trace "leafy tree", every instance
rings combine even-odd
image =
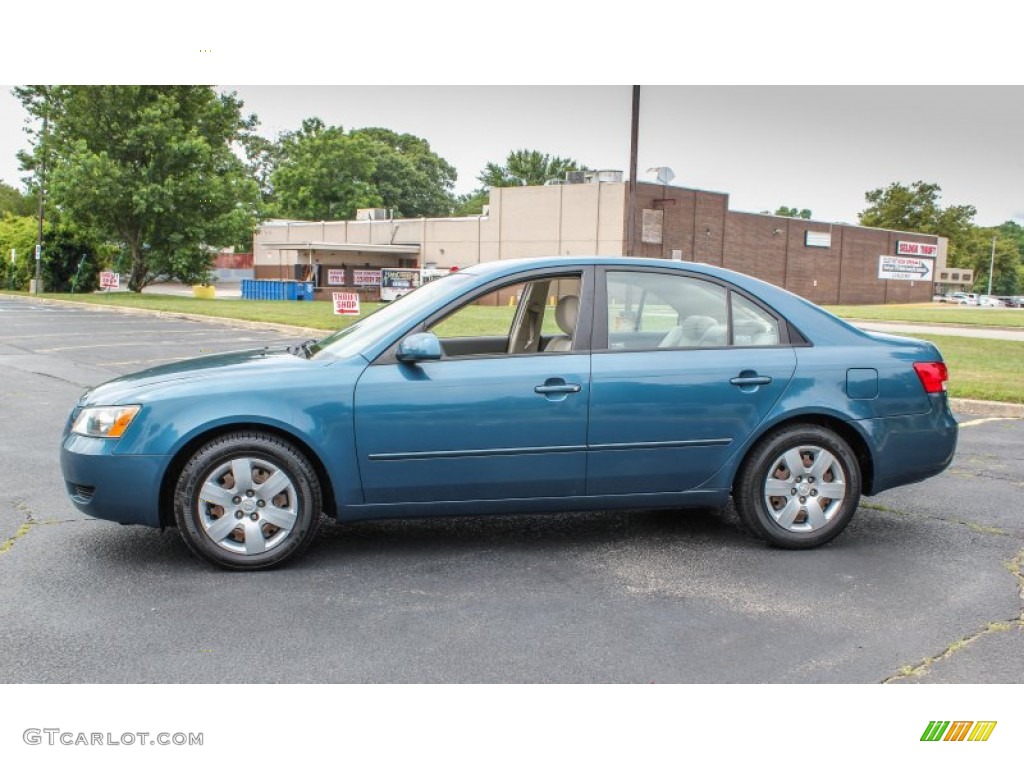
[[[398,134],[385,128],[364,128],[350,131],[350,137],[369,139],[369,152],[375,161],[370,180],[382,200],[383,206],[394,210],[397,217],[445,216],[453,206],[452,189],[457,176],[455,168],[431,151],[428,141],[410,134]]]
[[[473,216],[482,214],[483,206],[489,203],[489,191],[485,189],[478,189],[473,192],[461,195],[455,199],[452,211],[452,216]]]
[[[1019,268],[1021,260],[1019,248],[1016,241],[1001,234],[1000,228],[973,228],[961,251],[961,266],[974,269],[974,280],[973,291],[985,294],[988,290],[990,266],[992,262],[992,239],[996,237],[992,289],[993,295],[1015,295],[1020,291]]]
[[[42,262],[42,279],[47,291],[85,293],[95,291],[98,286],[98,274],[105,261],[102,249],[98,244],[66,225],[49,226],[44,234]]]
[[[871,190],[864,195],[870,206],[859,214],[860,224],[867,226],[939,235],[949,239],[950,266],[968,266],[960,261],[974,228],[973,221],[977,209],[972,205],[951,206],[944,208],[939,205],[940,187],[936,184],[917,181],[908,187],[894,181],[888,187]]]
[[[23,194],[14,187],[3,182],[0,182],[0,215],[6,213],[10,213],[16,216],[30,216],[35,213],[36,201],[33,197]]]
[[[283,134],[280,140],[280,160],[271,176],[278,214],[283,216],[314,220],[329,220],[355,217],[356,209],[383,206],[383,200],[371,182],[375,165],[371,138],[347,135],[341,127],[328,127],[318,118],[305,119],[300,130]]]
[[[264,207],[269,207],[273,200],[273,188],[271,184],[271,177],[280,159],[281,149],[280,144],[255,133],[245,133],[240,136],[239,143],[246,157],[246,168],[250,175],[257,183],[259,188],[261,201]]]
[[[774,213],[774,215],[788,217],[805,219],[808,220],[812,218],[812,211],[809,209],[798,209],[794,207],[780,206]]]
[[[1014,221],[1010,220],[996,227],[996,229],[1001,237],[1004,237],[1016,243],[1021,257],[1022,263],[1024,263],[1024,227]]]
[[[55,86],[16,88],[15,92],[32,116],[49,118],[49,136],[38,135],[32,155],[22,154],[23,167],[32,171],[45,157],[47,194],[53,208],[60,211],[62,221],[75,231],[95,240],[121,241],[130,259],[129,289],[138,291],[162,275],[191,282],[208,274],[212,261],[211,247],[227,246],[255,227],[258,188],[231,147],[253,123],[240,115],[241,104],[233,94],[219,95],[206,86]]]
[[[0,218],[0,287],[18,290],[26,289],[35,270],[34,252],[37,241],[37,219],[30,216],[16,216],[7,211]],[[17,253],[13,266],[9,258],[12,248]]]
[[[454,168],[431,150],[428,141],[410,134],[400,134],[384,128],[361,128],[345,132],[341,126],[326,126],[318,117],[304,120],[301,130],[283,134],[274,151],[263,149],[274,167],[269,178],[274,212],[278,215],[310,219],[352,218],[360,207],[385,207],[393,210],[395,215],[408,217],[448,215],[453,203],[451,191],[457,176]]]
[[[576,160],[553,156],[530,150],[516,150],[509,153],[504,165],[500,165],[488,162],[478,178],[486,188],[517,186],[537,186],[554,179],[563,179],[567,171],[586,170]]]

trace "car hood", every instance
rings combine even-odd
[[[241,377],[250,378],[254,375],[274,374],[279,375],[301,370],[307,370],[312,365],[321,365],[314,361],[291,354],[284,348],[263,348],[205,356],[158,366],[123,376],[100,385],[84,393],[79,402],[79,406],[123,404],[141,401],[154,392],[185,382],[201,379],[205,382],[217,383],[223,380],[231,380],[236,386]]]

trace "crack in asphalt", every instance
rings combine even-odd
[[[15,502],[14,508],[26,515],[26,521],[20,525],[12,536],[0,544],[0,556],[11,550],[18,541],[26,536],[34,528],[38,526],[83,522],[91,522],[84,519],[51,519],[47,520],[39,519],[33,514],[33,510],[23,501]]]
[[[31,522],[25,522],[17,530],[14,535],[2,543],[0,543],[0,555],[4,554],[11,549],[18,540],[22,538],[34,527],[35,523]]]
[[[897,509],[876,503],[860,502],[860,508],[887,513],[910,518],[936,521],[963,526],[974,532],[1005,537],[1016,537],[1014,534],[994,526],[985,526],[974,522],[953,517],[946,517],[931,515],[921,512],[913,512]]]
[[[1011,630],[1015,627],[1024,630],[1024,549],[1021,549],[1011,560],[1004,563],[1007,569],[1018,580],[1018,592],[1021,602],[1021,608],[1018,616],[1007,620],[990,622],[983,628],[952,643],[940,653],[934,656],[925,658],[916,665],[904,665],[898,672],[883,679],[883,685],[925,675],[935,663],[949,658],[988,635]]]

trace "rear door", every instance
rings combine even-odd
[[[588,494],[677,492],[693,489],[711,477],[765,417],[793,377],[797,356],[785,337],[785,325],[772,311],[726,284],[676,270],[608,269],[598,273],[590,404]]]

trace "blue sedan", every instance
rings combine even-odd
[[[129,524],[178,527],[192,552],[231,570],[266,568],[297,556],[312,543],[324,514],[339,522],[398,517],[714,506],[732,503],[751,532],[775,546],[800,550],[829,542],[848,525],[862,496],[931,477],[950,465],[958,430],[947,401],[947,368],[931,343],[860,331],[809,302],[751,277],[706,265],[642,259],[561,257],[484,263],[438,279],[321,341],[198,358],[121,377],[85,393],[70,415],[62,441],[61,464],[70,500],[88,515]]]

